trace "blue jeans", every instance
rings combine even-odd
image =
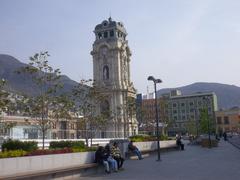
[[[110,156],[109,156],[107,160],[110,164],[111,165],[111,169],[115,170],[113,171],[118,171],[117,161]]]
[[[105,169],[108,173],[110,171],[109,166],[109,165],[108,161],[104,161],[103,159],[103,164],[105,168]]]
[[[138,159],[142,159],[142,156],[140,151],[138,151],[140,150],[136,148],[136,149],[132,151],[138,156]]]

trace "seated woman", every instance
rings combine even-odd
[[[113,158],[117,161],[118,169],[122,168],[124,160],[124,159],[121,154],[121,152],[118,146],[118,143],[116,142],[114,142],[112,147],[111,150],[111,154]]]
[[[143,159],[141,153],[137,147],[133,145],[133,141],[130,141],[128,145],[128,149],[137,155],[139,160]]]
[[[95,162],[101,164],[103,164],[105,168],[105,172],[108,173],[110,173],[109,164],[107,160],[107,156],[104,154],[104,150],[102,146],[99,146],[95,154]]]
[[[107,162],[111,165],[111,169],[115,170],[113,171],[116,172],[118,171],[118,167],[117,162],[112,156],[111,153],[110,146],[111,145],[107,144],[104,149],[104,155],[106,156],[107,160]]]

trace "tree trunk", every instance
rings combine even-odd
[[[45,147],[45,130],[43,130],[42,133],[42,148],[44,151]]]

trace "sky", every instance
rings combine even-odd
[[[151,82],[146,81],[149,75],[162,79],[162,83],[158,85],[157,89],[166,88],[170,88],[182,86],[197,82],[215,82],[240,86],[239,76],[240,60],[240,0],[123,0],[119,1],[115,0],[0,0],[0,54],[8,54],[13,56],[25,63],[29,62],[29,57],[38,52],[43,51],[48,51],[51,56],[49,59],[50,64],[55,68],[60,68],[61,72],[76,81],[92,78],[93,74],[92,69],[92,57],[90,54],[95,37],[93,31],[95,26],[111,16],[114,21],[122,21],[128,33],[127,39],[132,52],[131,63],[131,78],[138,93],[146,93],[148,86],[150,91],[154,90]]]

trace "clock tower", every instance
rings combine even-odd
[[[96,26],[94,31],[95,35],[95,39],[91,53],[93,57],[93,77],[95,86],[100,89],[100,90],[105,96],[104,100],[99,104],[98,113],[108,110],[110,113],[110,115],[105,131],[102,132],[102,138],[106,137],[111,138],[116,138],[127,137],[136,133],[137,133],[138,129],[135,112],[136,112],[134,107],[135,103],[136,91],[130,78],[130,62],[131,52],[126,39],[127,33],[123,23],[114,21],[110,18],[109,18]]]

